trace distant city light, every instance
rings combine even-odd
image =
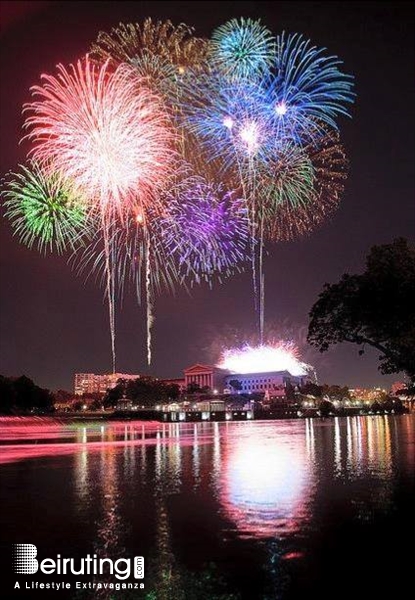
[[[313,370],[312,366],[300,361],[298,357],[298,351],[293,342],[287,341],[280,341],[273,344],[254,346],[246,345],[241,348],[231,348],[224,351],[217,367],[239,374],[272,372],[277,371],[287,371],[294,376],[305,376]]]

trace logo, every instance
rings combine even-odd
[[[144,557],[135,557],[134,560],[134,577],[137,579],[143,579],[144,577]]]
[[[87,554],[85,558],[76,559],[63,557],[59,554],[54,558],[46,558],[42,560],[37,560],[37,547],[32,544],[13,544],[13,568],[15,573],[32,575],[39,571],[44,574],[49,575],[113,575],[119,580],[124,580],[133,575],[135,579],[144,579],[144,557],[140,556],[136,556],[133,560],[129,558],[119,558],[114,560],[109,558],[101,558],[94,554],[93,555]]]
[[[36,559],[37,553],[37,549],[35,545],[31,544],[13,544],[13,564],[14,572],[20,574],[35,574],[38,570],[38,562]]]

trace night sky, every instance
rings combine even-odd
[[[120,21],[141,21],[147,16],[195,25],[197,35],[209,36],[213,29],[231,17],[260,17],[273,32],[300,32],[344,61],[344,71],[355,75],[358,100],[352,109],[353,119],[339,119],[341,131],[351,167],[342,204],[335,216],[307,239],[271,246],[266,261],[266,320],[272,329],[293,330],[296,338],[304,337],[308,312],[325,282],[336,282],[343,273],[361,271],[366,253],[373,244],[387,243],[399,235],[414,239],[414,82],[413,13],[411,3],[387,2],[7,2],[1,2],[1,174],[24,161],[28,145],[18,145],[22,127],[21,105],[30,99],[29,87],[38,82],[41,72],[54,72],[55,64],[72,62],[86,53],[100,30],[109,30]],[[44,387],[72,389],[74,371],[103,372],[110,370],[111,360],[107,313],[102,290],[93,280],[86,282],[72,272],[66,257],[44,256],[19,244],[5,219],[1,219],[1,330],[0,373],[11,376],[24,373]],[[118,372],[149,373],[160,376],[180,376],[182,369],[195,362],[211,362],[214,358],[210,347],[232,327],[250,334],[255,327],[250,270],[210,289],[200,286],[190,296],[180,289],[175,297],[165,295],[157,299],[152,368],[146,368],[144,314],[136,305],[133,292],[127,293],[118,315],[117,336]],[[379,374],[374,352],[359,358],[357,346],[343,345],[321,356],[306,352],[316,365],[320,382],[356,385],[387,385],[400,376],[384,377]]]

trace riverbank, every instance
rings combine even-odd
[[[408,414],[412,412],[405,406],[394,409],[387,409],[371,410],[370,408],[352,407],[339,408],[329,412],[322,412],[317,408],[303,408],[297,407],[268,410],[252,410],[200,411],[162,411],[142,409],[130,411],[125,410],[119,411],[75,411],[55,412],[46,414],[24,413],[12,415],[0,415],[0,424],[9,420],[18,420],[24,418],[31,418],[38,419],[51,418],[62,421],[77,421],[82,422],[94,420],[104,421],[141,421],[146,422],[150,421],[165,422],[204,422],[209,421],[216,422],[256,420],[254,421],[314,418],[320,419],[325,418],[366,416],[383,415],[393,415]]]

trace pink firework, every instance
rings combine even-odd
[[[54,169],[62,172],[82,190],[90,207],[99,207],[102,216],[111,217],[116,213],[123,218],[127,213],[136,212],[145,213],[146,205],[157,203],[158,191],[169,175],[174,154],[174,135],[168,115],[160,99],[145,86],[132,67],[122,64],[112,71],[107,62],[100,66],[92,62],[88,57],[67,68],[58,64],[58,76],[42,75],[43,84],[31,88],[35,100],[25,106],[27,137],[34,143],[30,154],[40,162],[52,164]]]
[[[144,227],[149,206],[153,211],[162,210],[159,193],[171,175],[175,161],[175,136],[169,117],[161,100],[145,86],[133,67],[123,64],[111,71],[108,61],[101,66],[93,63],[87,56],[67,69],[59,64],[57,76],[43,75],[43,85],[33,86],[32,91],[35,100],[25,106],[27,137],[34,144],[30,154],[46,169],[63,173],[81,192],[89,209],[97,214],[102,230],[104,242],[106,282],[111,338],[113,373],[116,367],[115,340],[115,300],[116,294],[114,232],[120,222],[125,223],[129,217],[141,215]]]

